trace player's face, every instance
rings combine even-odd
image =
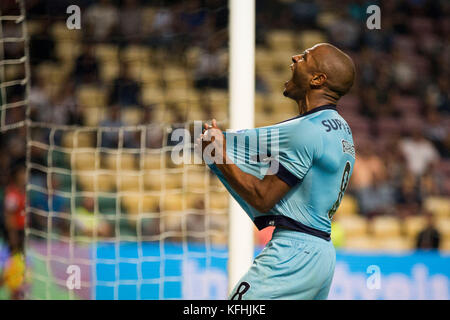
[[[292,78],[285,83],[285,87],[283,95],[297,101],[304,99],[304,98],[309,87],[309,73],[308,71],[309,67],[309,63],[308,58],[311,58],[311,53],[309,50],[305,50],[303,53],[292,57],[292,63],[290,66],[292,73]]]

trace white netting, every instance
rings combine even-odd
[[[27,99],[27,93],[29,81],[28,50],[27,33],[25,19],[25,8],[23,2],[17,1],[16,10],[9,12],[5,14],[2,12],[3,6],[0,6],[0,132],[4,132],[11,129],[15,129],[23,126],[25,122]]]
[[[175,165],[171,158],[173,147],[164,143],[170,140],[171,127],[156,125],[112,128],[94,127],[61,127],[32,123],[32,138],[29,144],[33,154],[45,155],[45,163],[39,163],[39,157],[32,158],[29,165],[34,175],[43,175],[46,179],[46,185],[30,183],[29,188],[30,205],[29,210],[29,255],[33,256],[35,263],[45,263],[48,274],[33,273],[34,280],[46,282],[45,299],[52,298],[50,287],[53,282],[62,286],[66,285],[67,273],[59,278],[57,269],[77,264],[90,275],[82,278],[81,287],[88,291],[80,295],[85,298],[130,298],[130,294],[120,295],[129,285],[136,289],[135,298],[172,298],[164,289],[167,284],[188,285],[179,269],[173,274],[167,274],[165,264],[168,260],[185,268],[189,266],[190,260],[204,260],[204,269],[210,268],[212,259],[225,260],[227,255],[225,250],[210,249],[213,244],[216,248],[226,245],[227,215],[228,198],[225,191],[202,165]],[[150,148],[147,142],[148,131],[161,130],[162,148]],[[118,134],[118,148],[102,147],[105,134]],[[139,134],[140,145],[124,149],[125,135]],[[183,288],[187,297],[196,297],[193,288]],[[123,271],[127,268],[135,268],[136,272]],[[186,131],[191,127],[186,123]]]
[[[87,7],[79,6],[87,24],[80,30],[68,30],[65,20],[67,16],[63,2],[48,4],[46,8],[31,5],[25,9],[26,1],[17,1],[15,8],[8,2],[7,10],[15,15],[0,15],[1,132],[25,126],[27,130],[27,203],[26,252],[29,269],[29,288],[27,297],[33,299],[123,299],[226,298],[226,289],[227,237],[227,221],[228,195],[218,181],[203,165],[174,164],[170,155],[177,142],[170,139],[175,128],[185,128],[192,136],[194,119],[209,119],[213,113],[218,119],[227,119],[228,95],[226,87],[227,59],[226,34],[222,15],[226,8],[220,1],[210,7],[185,9],[204,23],[205,27],[184,30],[167,26],[168,15],[172,14],[173,24],[183,4],[167,5],[163,1],[154,6],[138,7],[143,23],[139,27],[149,33],[137,40],[137,36],[112,33],[109,38],[99,39],[95,31],[96,1]],[[135,91],[135,98],[128,99],[121,94],[123,78]],[[73,266],[80,271],[80,287],[70,285]],[[85,58],[95,60],[93,68],[84,68]],[[192,148],[193,136],[184,143]],[[212,66],[214,75],[205,75]],[[110,11],[116,14],[120,8],[114,7]]]

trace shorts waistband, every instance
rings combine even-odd
[[[305,225],[300,222],[286,216],[280,215],[262,215],[264,216],[259,216],[254,219],[254,223],[260,231],[266,227],[271,226],[282,227],[296,232],[308,234],[322,239],[327,241],[331,241],[331,234],[313,228]]]

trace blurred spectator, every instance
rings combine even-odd
[[[85,197],[80,205],[76,209],[75,221],[76,229],[76,233],[82,236],[93,237],[96,231],[98,237],[106,237],[110,236],[112,231],[111,227],[107,221],[99,214],[95,216],[95,207],[94,209],[95,202],[92,197]]]
[[[208,44],[206,49],[202,51],[199,57],[195,72],[195,84],[196,88],[200,89],[207,88],[213,88],[224,89],[228,87],[226,72],[226,66],[222,58],[221,53],[219,49],[218,43],[212,42]]]
[[[173,11],[166,7],[161,5],[156,11],[153,17],[153,22],[149,31],[148,39],[149,45],[157,47],[170,47],[175,36],[175,32],[174,28],[175,22],[174,15]]]
[[[60,190],[60,185],[61,183],[57,176],[53,174],[50,181],[51,186],[47,186],[47,193],[35,192],[30,198],[30,205],[32,208],[47,212],[51,212],[53,219],[53,228],[63,234],[67,234],[69,227],[67,220],[59,218],[61,213],[68,213],[68,205],[69,199],[59,195],[56,191]],[[32,221],[30,221],[34,228],[46,228],[47,220],[43,217],[34,214]]]
[[[376,215],[387,213],[393,209],[395,202],[395,189],[387,179],[387,175],[386,168],[381,158],[375,153],[372,145],[369,143],[360,146],[353,173],[351,183],[358,201],[360,212],[365,216],[370,218]]]
[[[107,130],[102,130],[101,140],[101,148],[119,148],[119,144],[120,132],[119,128],[126,126],[126,123],[122,121],[121,114],[121,110],[119,105],[114,105],[109,108],[109,115],[99,125]],[[124,130],[123,133],[123,139],[122,146],[125,148],[138,148],[139,146],[134,139],[134,136],[132,132]],[[116,130],[113,129],[116,128]]]
[[[29,46],[30,58],[30,64],[33,65],[47,61],[55,62],[56,59],[54,50],[55,46],[55,43],[50,33],[51,21],[49,20],[44,20],[40,29],[38,33],[32,35],[30,39]]]
[[[124,41],[133,43],[140,42],[143,36],[142,24],[143,26],[142,8],[139,4],[139,0],[125,0],[119,14],[120,20],[119,26],[120,32],[121,37]]]
[[[132,106],[140,106],[140,87],[139,83],[131,78],[130,74],[130,70],[129,66],[124,63],[120,65],[119,77],[114,80],[111,93],[109,100],[111,105],[119,105],[123,107]]]
[[[30,108],[31,116],[34,121],[45,122],[47,121],[47,114],[50,108],[51,110],[50,103],[50,99],[45,89],[45,84],[43,78],[38,74],[32,78],[32,83],[29,94],[29,104]]]
[[[23,252],[24,246],[25,211],[26,199],[25,189],[26,187],[26,171],[24,161],[18,160],[13,166],[11,170],[11,179],[5,191],[4,204],[4,212],[5,224],[7,235],[7,241],[11,254],[21,252]]]
[[[425,228],[418,234],[416,241],[416,248],[422,250],[438,250],[440,245],[441,237],[440,233],[435,226],[433,214],[427,213],[426,216],[427,220],[427,224]]]
[[[111,42],[115,37],[119,22],[119,12],[116,6],[112,4],[111,0],[100,0],[86,9],[84,17],[83,16],[86,26],[86,35],[92,40],[102,42]]]
[[[420,177],[427,170],[428,166],[438,161],[440,157],[436,149],[430,141],[426,139],[420,129],[414,129],[411,137],[407,137],[401,140],[400,144],[400,148],[404,155],[409,169],[416,177]]]
[[[94,55],[94,46],[86,43],[83,47],[81,55],[76,59],[74,68],[73,72],[73,76],[77,84],[88,84],[97,83],[99,76],[99,66],[97,60]]]
[[[153,112],[154,112],[153,108],[149,106],[150,107],[145,107],[141,124],[146,125],[146,147],[149,148],[157,149],[162,147],[164,143],[164,126],[157,122],[153,118]]]

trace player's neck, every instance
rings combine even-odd
[[[307,94],[304,99],[297,101],[298,106],[299,110],[299,114],[303,114],[315,108],[329,104],[333,104],[336,105],[337,101],[337,100],[333,98],[328,96],[318,95],[309,95]]]

